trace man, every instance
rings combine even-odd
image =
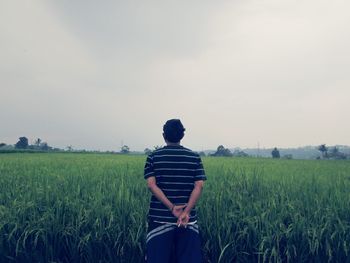
[[[163,127],[163,137],[166,143],[165,147],[156,150],[148,156],[145,166],[144,177],[147,181],[148,187],[152,193],[148,217],[148,232],[146,240],[147,262],[154,263],[165,263],[170,262],[176,258],[176,262],[181,263],[198,263],[202,261],[199,232],[197,222],[197,217],[195,206],[201,194],[204,181],[206,178],[200,156],[192,151],[180,145],[180,141],[184,136],[185,129],[179,119],[172,119],[167,121]]]

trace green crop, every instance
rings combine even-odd
[[[0,154],[0,262],[142,262],[145,248],[147,214],[150,195],[143,177],[144,156],[136,156],[101,154]],[[324,161],[280,160],[249,158],[220,158],[208,157],[203,159],[208,179],[205,184],[202,197],[198,205],[199,224],[203,241],[203,251],[207,262],[348,262],[350,246],[350,161]]]

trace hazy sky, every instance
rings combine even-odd
[[[230,147],[256,147],[258,141],[261,147],[292,147],[304,145],[333,144],[350,144],[350,2],[346,0],[310,0],[174,1],[38,1],[0,0],[0,142],[15,144],[19,136],[27,136],[31,141],[39,137],[53,146],[107,150],[119,150],[121,142],[130,146],[131,150],[140,150],[162,144],[162,126],[168,118],[181,118],[187,130],[183,144],[196,150],[215,148],[220,144]]]

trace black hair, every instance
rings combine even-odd
[[[178,143],[184,137],[184,133],[185,129],[183,125],[179,119],[170,119],[165,123],[163,127],[164,137],[166,140],[172,143]]]

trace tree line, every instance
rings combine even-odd
[[[10,146],[6,149],[11,150],[14,148],[14,150],[45,151],[65,151],[64,149],[56,148],[48,145],[48,143],[39,138],[35,139],[32,144],[29,144],[28,138],[22,135],[14,145],[7,145],[4,143],[0,143],[0,150],[4,149],[6,150],[5,146]],[[315,148],[321,153],[316,159],[346,159],[350,156],[340,151],[337,146],[331,147],[327,147],[326,144],[321,144]],[[239,149],[232,151],[220,144],[215,151],[207,154],[203,151],[198,152],[199,156],[203,156],[230,157],[251,157],[254,155],[250,155],[243,151]],[[275,146],[271,152],[271,157],[275,159],[293,159],[293,154],[286,154],[281,156],[279,149]],[[122,145],[119,151],[107,151],[107,153],[114,153],[127,154],[131,153],[130,147],[126,145]],[[66,147],[66,151],[73,152],[100,152],[98,151],[74,150],[72,146],[70,145]],[[148,155],[162,146],[153,146],[153,150],[149,148],[145,148],[144,154]]]
[[[29,141],[27,137],[24,136],[20,137],[19,137],[18,141],[13,145],[8,145],[5,143],[0,143],[0,149],[3,148],[3,149],[12,150],[25,150],[44,151],[56,150],[60,150],[62,149],[54,148],[48,145],[48,143],[39,138],[35,139],[32,144],[29,144]]]
[[[339,150],[337,146],[335,146],[331,148],[326,146],[326,144],[322,144],[318,146],[317,149],[317,150],[322,154],[315,159],[335,159],[339,160],[343,159],[347,159],[347,155]],[[273,158],[277,159],[280,158],[280,154],[279,150],[275,147],[272,151],[271,153],[272,157]],[[292,155],[288,156],[286,155],[287,159],[292,159]]]
[[[339,151],[339,149],[335,146],[332,148],[326,146],[326,144],[321,144],[323,145],[318,146],[318,150],[320,151],[321,155],[316,159],[346,159],[347,157],[347,155],[346,154]]]

